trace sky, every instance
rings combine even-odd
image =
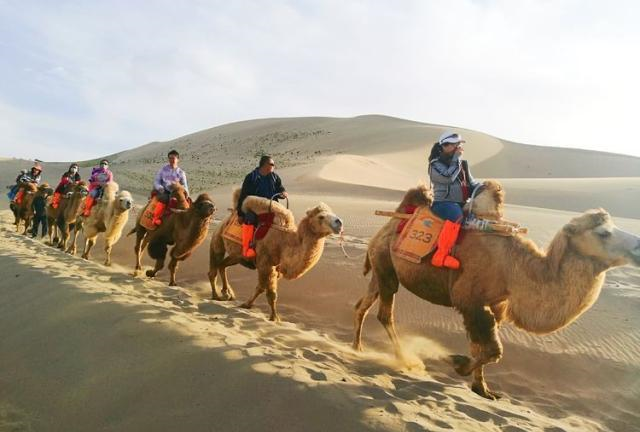
[[[587,0],[439,0],[195,1],[65,1],[0,0],[0,157],[39,158],[46,161],[91,159],[156,141],[162,141],[233,121],[272,117],[384,115],[478,130],[504,139],[531,144],[585,148],[640,156],[635,130],[640,96],[640,2]]]

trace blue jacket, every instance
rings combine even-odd
[[[271,199],[274,195],[285,191],[280,178],[275,172],[264,176],[260,175],[258,167],[246,176],[243,182],[240,197],[237,206],[237,211],[240,216],[244,216],[242,209],[242,204],[246,197],[250,195]]]

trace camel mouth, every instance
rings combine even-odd
[[[334,234],[338,234],[342,233],[344,225],[343,224],[342,220],[338,218],[335,219],[335,220],[331,222],[330,226]]]

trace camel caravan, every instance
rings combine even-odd
[[[504,189],[496,180],[476,181],[462,157],[464,142],[459,134],[446,131],[433,146],[429,159],[429,184],[410,189],[394,211],[376,210],[377,215],[390,218],[369,241],[362,274],[371,276],[367,291],[355,306],[353,349],[363,350],[362,335],[364,321],[373,304],[379,303],[377,317],[389,336],[398,359],[405,360],[402,344],[394,325],[394,297],[401,285],[420,298],[437,305],[455,308],[460,314],[470,342],[470,355],[450,356],[455,371],[462,376],[472,376],[471,390],[484,398],[495,399],[500,396],[488,388],[483,373],[485,365],[499,362],[504,351],[497,330],[507,322],[534,334],[547,334],[569,325],[594,304],[600,293],[608,269],[629,264],[640,267],[640,238],[617,228],[605,209],[590,210],[570,220],[555,236],[545,251],[526,237],[527,229],[504,218]],[[249,309],[264,292],[271,310],[269,320],[278,322],[277,293],[279,279],[299,279],[320,261],[328,235],[343,235],[344,224],[328,205],[321,203],[307,210],[297,225],[288,205],[288,196],[270,156],[263,156],[256,168],[245,177],[241,188],[233,191],[231,212],[213,229],[209,250],[209,277],[213,301],[229,301],[237,298],[227,276],[227,268],[239,264],[258,273],[255,293],[239,306]],[[111,265],[111,249],[120,237],[134,203],[129,192],[119,190],[104,159],[87,182],[81,181],[73,164],[51,197],[47,185],[36,186],[35,180],[21,185],[22,200],[12,203],[17,229],[24,222],[26,232],[34,213],[43,213],[32,205],[42,195],[47,201],[45,220],[50,222],[49,243],[72,254],[76,252],[77,235],[83,233],[85,240],[82,258],[87,259],[99,233],[104,233],[105,265]],[[179,153],[173,149],[168,155],[168,163],[156,174],[153,191],[128,235],[135,235],[133,276],[140,276],[145,249],[156,264],[144,274],[151,279],[163,269],[169,255],[169,286],[175,286],[178,263],[188,258],[207,236],[217,206],[206,192],[191,200],[185,172],[178,167]]]

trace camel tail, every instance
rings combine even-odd
[[[363,268],[363,275],[366,276],[371,270],[371,264],[370,259],[368,253],[367,253],[365,257],[365,260]]]
[[[154,259],[165,259],[168,249],[168,245],[163,241],[151,241],[148,246],[149,256]]]
[[[131,231],[126,234],[127,237],[137,232],[137,226],[135,226]]]

